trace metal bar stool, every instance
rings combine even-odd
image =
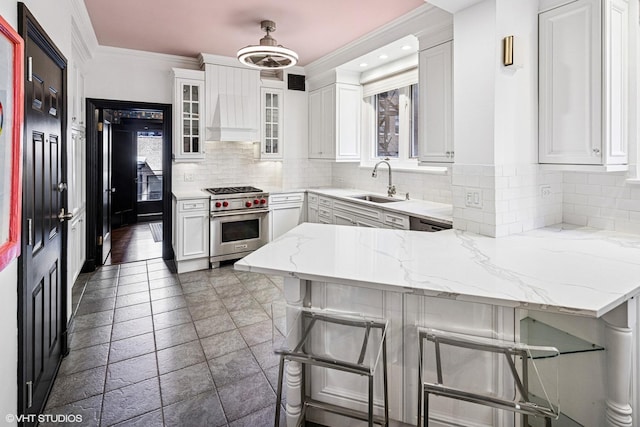
[[[423,426],[428,426],[429,412],[429,395],[445,397],[510,411],[522,414],[524,427],[529,427],[528,416],[544,417],[546,427],[551,427],[552,419],[557,419],[559,415],[558,407],[552,404],[540,380],[545,398],[533,403],[529,389],[529,360],[536,358],[551,358],[559,355],[558,349],[551,347],[530,346],[523,344],[473,336],[419,327],[418,331],[419,341],[419,355],[418,382],[419,386],[417,427],[419,427],[423,409],[424,415]],[[513,399],[509,399],[471,391],[456,387],[445,385],[441,351],[444,345],[500,355],[503,355],[516,388]],[[422,382],[425,340],[433,343],[435,360],[436,382]],[[521,369],[518,373],[515,360],[521,358]],[[539,356],[534,358],[531,353],[535,353]],[[540,378],[536,369],[536,378]]]
[[[303,365],[302,374],[301,397],[302,411],[298,420],[298,427],[306,420],[306,411],[310,407],[368,422],[368,426],[379,425],[388,426],[387,356],[386,351],[386,333],[388,321],[363,316],[359,314],[307,308],[287,306],[287,335],[283,342],[275,346],[274,352],[280,356],[275,422],[276,427],[280,426],[280,417],[285,361],[299,362]],[[305,394],[305,366],[315,366],[368,377],[368,399],[366,412],[313,399]],[[384,404],[384,416],[374,415],[374,375],[381,354],[382,358]],[[338,329],[344,333],[347,341],[353,349],[346,358],[344,353],[338,356],[331,354],[331,328]]]

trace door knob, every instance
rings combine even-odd
[[[64,222],[65,220],[69,220],[73,218],[74,215],[73,212],[65,213],[65,209],[63,208],[62,208],[58,216],[60,222]]]
[[[62,182],[59,182],[57,186],[57,190],[60,194],[61,193],[66,190],[67,190],[68,186],[66,183]]]

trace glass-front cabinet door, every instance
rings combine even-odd
[[[283,158],[283,91],[279,89],[262,87],[261,92],[261,158],[266,159],[278,160]]]
[[[204,133],[204,99],[204,72],[192,70],[173,69],[174,81],[174,126],[173,157],[175,161],[192,161],[204,159],[203,137]]]

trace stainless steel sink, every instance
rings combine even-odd
[[[356,199],[360,200],[363,200],[376,203],[384,203],[397,202],[402,200],[394,198],[375,195],[369,194],[365,194],[363,195],[355,195],[349,196],[347,197]]]

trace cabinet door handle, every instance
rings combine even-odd
[[[600,149],[598,148],[593,148],[593,150],[592,150],[594,154],[598,155],[600,153]]]

